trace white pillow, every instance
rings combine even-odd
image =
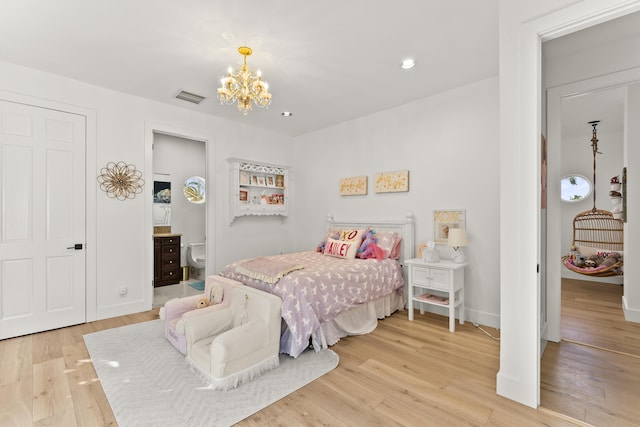
[[[337,240],[329,238],[327,241],[324,252],[325,255],[327,255],[347,259],[355,259],[358,250],[360,245],[360,241],[353,241]]]
[[[602,249],[586,246],[577,246],[576,248],[580,254],[586,256],[587,258],[592,255],[594,255],[600,253],[606,253],[615,252],[619,253],[621,257],[624,257],[624,251],[620,251],[612,250]]]

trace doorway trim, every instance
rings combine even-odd
[[[540,355],[542,328],[540,275],[533,262],[546,263],[541,257],[541,246],[545,244],[541,233],[540,188],[540,142],[543,109],[541,97],[542,91],[541,55],[542,41],[550,40],[640,10],[640,0],[616,1],[603,1],[578,2],[565,7],[540,6],[529,11],[529,21],[525,11],[522,21],[518,21],[517,14],[505,6],[506,20],[501,23],[500,42],[500,90],[501,94],[500,121],[500,173],[505,176],[519,176],[514,182],[501,181],[500,195],[501,203],[501,228],[500,306],[503,337],[500,348],[500,369],[497,375],[496,391],[500,395],[534,408],[540,405]],[[512,255],[514,248],[519,248],[521,259],[514,262]]]
[[[548,172],[549,182],[560,182],[561,150],[562,100],[600,91],[623,87],[640,82],[640,67],[638,67],[580,81],[548,89],[547,94],[547,135],[549,154]],[[549,187],[549,200],[554,200],[548,206],[547,249],[547,265],[556,267],[547,269],[547,311],[548,327],[547,334],[542,338],[559,343],[561,337],[561,275],[562,267],[558,261],[564,253],[560,241],[553,236],[560,236],[562,225],[560,219],[561,204],[558,185]]]
[[[214,217],[215,209],[210,209],[211,201],[215,200],[215,185],[209,185],[211,177],[215,175],[210,169],[211,165],[215,165],[214,152],[210,138],[202,133],[172,125],[155,122],[145,122],[145,182],[153,183],[153,150],[154,134],[158,133],[201,142],[205,143],[205,180],[206,184],[205,223],[206,249],[207,258],[205,271],[210,271],[214,263],[210,260],[215,260],[214,247],[214,239],[208,235],[215,225]],[[151,309],[153,302],[153,223],[152,217],[153,201],[153,192],[147,192],[144,202],[145,220],[145,234],[148,238],[145,244],[145,281],[148,285],[144,294],[145,304]]]

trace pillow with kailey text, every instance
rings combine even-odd
[[[355,259],[360,243],[359,241],[353,241],[337,240],[329,238],[326,243],[324,254],[327,255],[347,259]]]

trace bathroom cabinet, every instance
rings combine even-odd
[[[289,167],[258,162],[234,158],[230,158],[229,162],[230,202],[229,223],[231,224],[237,217],[249,215],[262,216],[279,216],[286,217],[288,213],[288,203]]]
[[[166,234],[160,235],[156,234],[154,237],[154,287],[176,284],[180,282],[182,276],[182,272],[180,264],[180,247],[181,235],[177,234]]]

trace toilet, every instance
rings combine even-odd
[[[192,243],[188,245],[186,257],[188,264],[194,268],[199,269],[205,268],[206,264],[206,247],[205,243]]]

